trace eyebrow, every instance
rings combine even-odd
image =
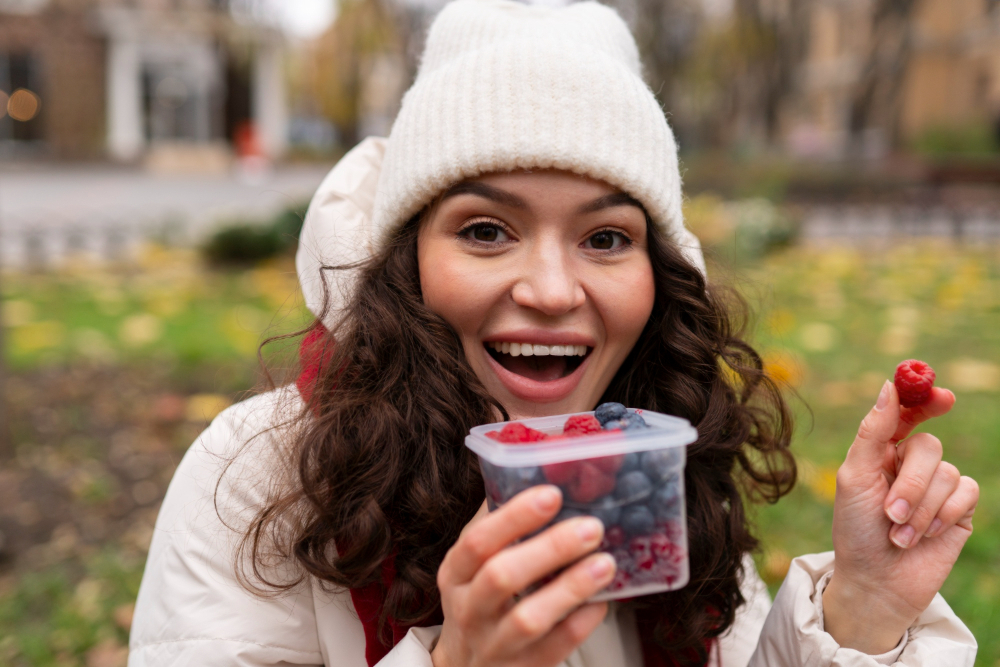
[[[525,210],[529,208],[528,203],[520,197],[512,193],[478,181],[461,181],[448,189],[441,197],[441,201],[459,195],[469,194],[480,197],[511,208]],[[634,206],[645,212],[643,205],[637,200],[625,192],[618,192],[605,195],[582,205],[577,210],[578,215],[592,213],[605,209],[620,206]]]
[[[441,197],[441,202],[451,197],[466,194],[478,196],[508,207],[523,210],[529,208],[525,200],[510,192],[476,181],[462,181],[449,188]]]
[[[596,212],[608,208],[620,206],[634,206],[645,212],[645,209],[640,202],[626,193],[622,192],[618,192],[612,194],[606,195],[585,204],[578,208],[578,213],[583,214]]]

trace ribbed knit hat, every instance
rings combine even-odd
[[[328,328],[335,325],[354,288],[356,270],[321,271],[322,266],[350,264],[364,260],[379,249],[409,219],[455,182],[487,173],[550,168],[566,170],[607,182],[642,202],[653,220],[697,267],[705,271],[699,241],[683,225],[676,143],[662,110],[642,78],[637,48],[628,28],[614,10],[594,2],[582,2],[559,8],[533,6],[507,0],[456,0],[444,8],[432,24],[416,81],[407,93],[387,141],[369,138],[344,157],[321,185],[310,206],[300,240],[297,265],[307,305],[318,316],[323,310]]]
[[[454,183],[486,173],[535,168],[556,168],[592,177],[616,186],[642,203],[656,223],[684,250],[689,260],[704,269],[697,239],[684,228],[681,207],[681,186],[675,141],[658,101],[642,79],[637,47],[626,25],[614,10],[595,2],[583,2],[557,8],[527,5],[509,0],[456,0],[445,7],[432,24],[416,81],[406,95],[390,135],[375,200],[374,224],[388,235]]]

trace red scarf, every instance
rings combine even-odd
[[[381,617],[386,593],[395,577],[394,555],[382,562],[381,580],[363,587],[350,589],[352,601],[363,626],[366,640],[366,657],[369,667],[374,667],[407,633],[412,626],[398,623],[392,618],[387,619],[388,628],[391,632],[391,645],[385,644],[379,636],[379,621]],[[321,324],[317,324],[306,336],[300,346],[299,354],[302,370],[295,383],[303,400],[308,403],[311,399],[323,366],[332,356],[332,349],[323,347],[327,331]],[[652,642],[650,628],[640,620],[639,626],[644,662],[644,667],[677,667],[677,663]],[[424,626],[438,625],[444,621],[439,609],[433,616],[424,622]],[[705,645],[707,651],[711,652],[712,640],[706,640]]]

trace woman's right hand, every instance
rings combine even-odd
[[[565,520],[512,547],[511,543],[541,528],[555,516],[561,505],[561,492],[554,486],[538,486],[522,492],[491,514],[480,513],[468,524],[443,561],[437,577],[444,615],[443,629],[431,656],[435,667],[481,667],[499,665],[553,667],[567,658],[606,617],[607,603],[584,604],[587,599],[611,583],[615,570],[614,558],[605,553],[586,555],[598,548],[603,536],[603,524],[593,516]],[[552,573],[579,560],[546,585],[515,602],[514,595]]]

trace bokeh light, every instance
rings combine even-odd
[[[14,91],[7,101],[6,108],[9,115],[15,120],[27,122],[35,118],[40,110],[41,104],[40,98],[33,92],[24,88],[22,88]]]
[[[0,120],[7,114],[7,105],[9,101],[10,97],[4,90],[0,90]]]

